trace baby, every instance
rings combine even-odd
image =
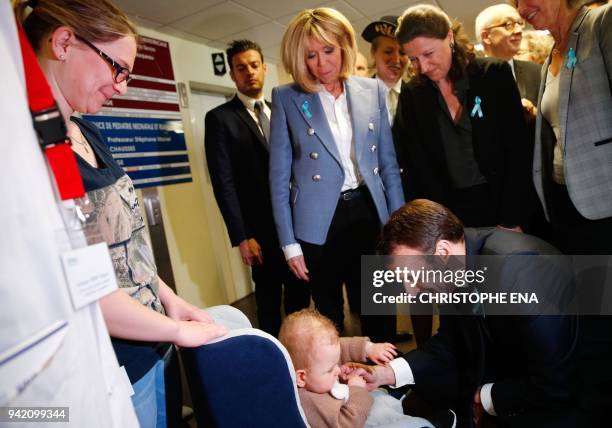
[[[313,309],[306,309],[290,314],[284,321],[280,330],[279,339],[289,352],[294,366],[300,401],[309,424],[314,428],[333,427],[407,427],[411,428],[432,427],[430,423],[424,419],[403,415],[400,401],[379,390],[368,393],[364,379],[353,371],[339,367],[339,363],[356,362],[365,362],[367,358],[378,364],[385,364],[392,360],[397,354],[395,346],[388,343],[372,343],[365,337],[340,338],[333,322]],[[346,379],[346,384],[338,383],[342,373]]]

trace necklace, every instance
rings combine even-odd
[[[73,142],[75,142],[81,145],[87,154],[91,153],[90,152],[87,143],[81,139],[76,140],[78,139],[71,137],[68,138]]]

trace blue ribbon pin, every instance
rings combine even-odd
[[[304,101],[301,107],[304,114],[308,119],[310,119],[312,118],[312,114],[309,109],[309,103],[308,101]]]
[[[481,106],[482,99],[478,96],[476,96],[474,100],[474,106],[471,112],[471,116],[473,119],[477,114],[479,118],[483,118],[483,112]]]
[[[574,68],[576,64],[577,60],[576,54],[573,48],[570,48],[567,54],[567,60],[565,66],[568,70],[570,70]]]

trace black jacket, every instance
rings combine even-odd
[[[209,171],[216,200],[227,227],[232,245],[236,246],[245,239],[255,238],[262,245],[268,244],[277,249],[278,245],[272,213],[268,180],[268,148],[264,138],[256,123],[238,97],[234,96],[231,100],[208,112],[205,118],[205,151]]]
[[[483,117],[471,117],[474,154],[480,170],[490,185],[498,224],[521,225],[530,214],[532,207],[522,207],[521,196],[529,191],[531,184],[529,142],[528,130],[525,122],[519,93],[508,63],[486,58],[474,60],[466,69],[469,82],[469,88],[466,100],[468,113],[472,110],[476,96],[481,97]],[[436,114],[440,109],[437,90],[425,76],[418,76],[410,81],[402,91],[393,128],[394,140],[399,165],[402,170],[402,177],[406,201],[418,198],[427,198],[452,208],[451,198],[453,189]]]

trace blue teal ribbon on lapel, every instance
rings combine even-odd
[[[301,107],[304,114],[308,119],[310,119],[312,118],[312,114],[309,109],[309,103],[308,101],[304,101]]]
[[[473,119],[477,114],[479,118],[483,118],[483,112],[481,106],[482,99],[478,96],[476,96],[474,100],[474,106],[471,112],[471,116]]]
[[[565,66],[568,70],[570,70],[574,68],[576,64],[577,60],[576,54],[573,48],[570,48],[567,54],[567,58]]]

